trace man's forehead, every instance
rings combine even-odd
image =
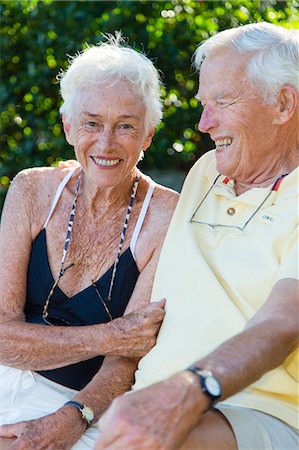
[[[214,49],[204,58],[201,67],[201,72],[206,67],[211,65],[228,66],[244,66],[245,64],[252,55],[252,53],[242,52],[237,49],[230,46],[222,46]]]
[[[244,78],[244,73],[247,65],[248,59],[248,55],[241,54],[240,52],[234,49],[226,48],[224,46],[223,51],[218,50],[213,52],[205,58],[202,64],[199,75],[199,81],[202,82],[203,81],[209,83],[213,82],[214,83],[218,81],[221,83],[221,81],[234,79],[239,76]]]

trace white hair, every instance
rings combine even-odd
[[[61,95],[64,101],[60,109],[60,113],[68,117],[72,116],[76,108],[76,102],[80,96],[80,92],[85,89],[95,85],[102,85],[107,84],[111,85],[120,80],[125,80],[130,82],[136,89],[136,94],[140,95],[145,107],[145,127],[146,131],[157,126],[162,118],[162,103],[160,97],[160,78],[157,70],[151,60],[144,55],[127,46],[120,32],[116,32],[114,36],[109,34],[104,36],[107,42],[102,42],[95,46],[88,46],[83,52],[79,53],[70,59],[70,64],[65,72],[61,71],[56,77],[60,82]]]
[[[248,80],[257,88],[265,102],[272,103],[276,100],[278,94],[281,87],[287,84],[292,85],[298,91],[299,69],[299,35],[297,30],[287,30],[286,28],[265,22],[260,22],[225,30],[214,35],[201,44],[196,50],[193,57],[195,67],[199,72],[204,59],[210,55],[214,50],[221,49],[221,47],[234,48],[243,54],[248,53],[249,56],[246,69]]]

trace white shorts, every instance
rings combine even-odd
[[[226,417],[234,432],[239,450],[299,450],[299,435],[297,430],[280,420],[270,415],[252,409],[219,404],[215,407]]]
[[[0,425],[15,423],[21,421],[35,419],[53,413],[65,403],[73,398],[77,391],[60,385],[53,382],[33,371],[25,370],[21,370],[0,365]],[[72,448],[72,450],[82,450],[93,449],[99,431],[96,424],[89,428],[80,439]]]

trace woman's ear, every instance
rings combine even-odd
[[[62,116],[63,127],[65,135],[67,141],[70,145],[74,145],[73,144],[71,136],[71,127],[69,122],[64,114]]]
[[[273,123],[278,125],[282,125],[289,121],[293,116],[298,107],[299,95],[295,88],[290,85],[284,85],[280,90],[278,95],[277,102],[277,109]]]
[[[154,129],[150,129],[147,135],[143,144],[143,146],[142,148],[144,152],[148,149],[151,144],[154,134],[155,130]]]

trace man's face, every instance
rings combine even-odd
[[[200,74],[198,98],[203,106],[203,112],[198,126],[200,131],[210,134],[215,143],[216,148],[217,170],[231,179],[251,182],[258,177],[273,158],[277,142],[276,131],[273,127],[275,105],[265,104],[259,92],[248,81],[245,71],[247,58],[236,50],[225,48],[213,52],[203,62]]]

